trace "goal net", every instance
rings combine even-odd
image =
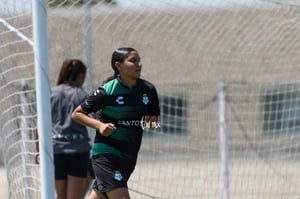
[[[136,48],[141,55],[143,67],[142,77],[154,83],[158,90],[161,109],[160,128],[145,131],[143,141],[136,168],[129,181],[129,190],[132,198],[145,199],[189,198],[226,199],[294,199],[300,197],[300,71],[299,67],[300,59],[300,6],[297,1],[263,0],[215,0],[211,1],[197,0],[71,0],[49,0],[46,7],[48,18],[49,86],[54,86],[62,61],[66,58],[79,58],[88,64],[88,78],[85,85],[87,90],[96,89],[112,72],[110,65],[111,52],[119,47],[128,46]],[[32,42],[32,16],[30,0],[3,0],[0,6],[0,130],[2,156],[7,175],[9,199],[41,198],[39,165],[35,164],[35,148],[34,131],[37,119],[35,89],[34,56]]]

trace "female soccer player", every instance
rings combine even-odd
[[[61,67],[56,86],[51,89],[52,128],[53,138],[54,163],[55,175],[55,183],[57,199],[83,199],[86,191],[85,186],[87,180],[89,153],[91,148],[87,128],[72,120],[71,115],[74,110],[88,95],[82,87],[86,74],[86,66],[81,60],[75,59],[65,59]]]
[[[136,49],[130,48],[120,48],[113,52],[111,60],[112,69],[114,70],[114,75],[108,79],[104,85],[100,87],[82,103],[76,109],[72,115],[73,119],[84,125],[94,128],[96,131],[93,148],[93,167],[96,179],[89,199],[130,199],[127,182],[135,167],[138,153],[141,144],[143,131],[141,119],[144,118],[146,123],[150,123],[150,127],[156,127],[158,123],[158,117],[160,112],[158,96],[154,85],[147,81],[140,78],[142,66],[140,57]],[[89,117],[87,114],[99,112],[101,116],[100,120]]]

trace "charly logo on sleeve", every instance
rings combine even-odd
[[[93,95],[95,96],[100,93],[100,90],[98,89],[95,91],[94,91]]]

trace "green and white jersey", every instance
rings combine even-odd
[[[114,154],[124,159],[131,161],[135,161],[141,144],[143,131],[141,127],[141,120],[144,115],[154,116],[158,116],[160,112],[157,92],[153,84],[143,79],[138,79],[136,85],[130,88],[124,85],[118,77],[101,86],[81,104],[83,110],[89,113],[101,112],[101,120],[105,123],[112,123],[116,125],[116,130],[108,137],[103,136],[98,132],[96,132],[93,151],[93,155],[104,154]]]

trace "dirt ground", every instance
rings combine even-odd
[[[0,198],[4,199],[7,198],[8,198],[7,184],[6,171],[4,167],[0,167]]]

